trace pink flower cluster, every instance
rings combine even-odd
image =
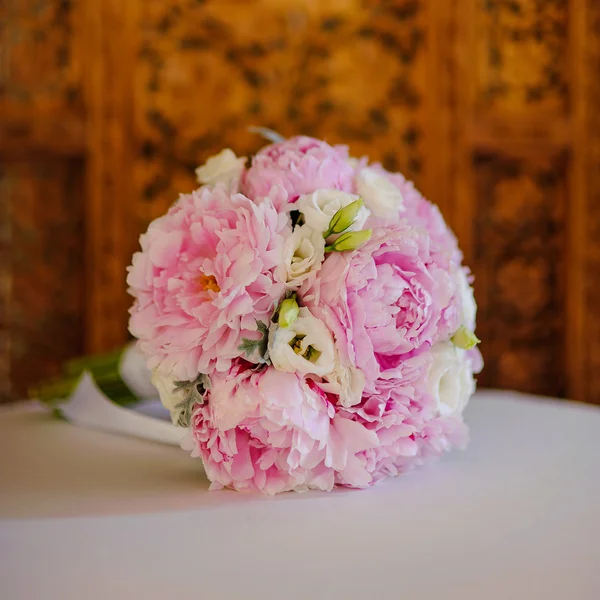
[[[307,137],[298,137],[264,147],[247,167],[230,150],[212,158],[200,171],[210,183],[179,199],[166,215],[151,223],[129,270],[128,284],[134,299],[129,326],[156,377],[173,384],[173,395],[161,391],[161,400],[172,410],[189,412],[189,432],[183,446],[201,459],[213,487],[273,494],[290,490],[331,489],[336,485],[361,488],[428,462],[454,447],[465,447],[468,435],[461,415],[475,388],[474,375],[482,366],[474,335],[475,307],[468,269],[462,266],[462,253],[436,206],[428,202],[403,176],[349,157],[347,149]],[[312,219],[332,199],[342,208],[362,197],[368,216],[360,243],[335,246],[339,234],[326,240],[327,232],[315,231],[292,215],[297,200],[311,195]],[[181,401],[182,381],[198,391]]]

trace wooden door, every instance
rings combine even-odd
[[[254,152],[262,142],[246,130],[249,124],[267,125],[286,135],[303,133],[349,144],[354,155],[365,153],[414,179],[427,196],[438,203],[457,234],[476,275],[476,291],[480,306],[479,331],[487,364],[481,384],[600,402],[600,312],[595,296],[600,293],[600,122],[594,110],[600,98],[600,5],[593,0],[203,0],[85,0],[70,2],[5,0],[1,10],[0,110],[2,205],[11,226],[3,229],[3,253],[22,257],[28,267],[24,272],[13,257],[3,263],[1,296],[7,309],[1,324],[5,369],[17,386],[49,372],[67,354],[111,349],[126,340],[128,298],[123,277],[139,233],[182,192],[194,188],[193,168],[225,145],[244,155]],[[38,230],[29,243],[19,231],[21,221]]]

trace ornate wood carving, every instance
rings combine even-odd
[[[569,0],[477,0],[477,9],[474,14],[475,51],[473,57],[476,62],[475,76],[476,80],[478,109],[512,113],[526,112],[532,108],[544,112],[560,113],[566,111],[568,100],[568,60],[567,45]]]
[[[546,161],[526,161],[499,155],[477,155],[473,164],[476,178],[477,217],[474,228],[475,242],[474,270],[476,277],[476,292],[480,307],[478,324],[486,366],[481,378],[482,384],[560,396],[565,394],[564,347],[564,288],[563,284],[565,239],[564,209],[566,189],[566,156],[562,155]]]
[[[25,115],[57,115],[61,113],[80,113],[83,108],[80,80],[81,74],[80,54],[77,47],[78,39],[77,30],[80,26],[77,2],[73,0],[4,0],[0,5],[0,114],[6,115],[8,111]]]
[[[58,160],[32,164],[21,162],[0,166],[0,186],[3,210],[2,221],[0,282],[2,286],[1,343],[3,377],[0,393],[5,399],[25,395],[27,387],[56,373],[62,362],[83,351],[83,329],[82,325],[83,303],[83,214],[81,176],[81,165]]]
[[[581,386],[585,388],[582,399],[600,404],[600,208],[600,116],[598,109],[600,102],[600,19],[600,5],[593,0],[588,0],[585,22],[586,32],[583,58],[586,71],[582,93],[585,104],[583,133],[585,134],[582,159],[583,163],[582,176],[586,178],[585,186],[586,198],[583,221],[586,227],[584,254],[585,266],[583,286],[585,304],[584,309],[584,329],[582,333],[583,359],[587,368],[580,371],[581,365],[576,364],[573,369],[580,377]]]
[[[6,258],[0,268],[0,364],[25,381],[25,367],[33,361],[44,375],[82,343],[74,328],[85,317],[86,350],[104,351],[125,341],[129,301],[123,277],[140,232],[184,191],[194,188],[194,167],[225,145],[250,156],[263,142],[245,129],[251,124],[267,125],[286,135],[306,133],[349,144],[354,155],[365,153],[412,178],[445,211],[475,272],[486,367],[482,383],[600,402],[600,130],[597,106],[600,100],[600,4],[595,0],[401,0],[362,2],[358,0],[226,0],[199,2],[184,0],[5,0],[0,6],[0,252]],[[86,299],[82,301],[82,265],[85,255]],[[59,340],[55,353],[44,344],[50,337]],[[22,319],[15,311],[17,294],[24,311]],[[25,268],[12,259],[12,253],[31,264]],[[42,230],[32,238],[26,232],[38,227]],[[59,280],[68,299],[60,300]],[[83,251],[82,218],[87,232]]]
[[[251,154],[264,142],[246,130],[249,124],[267,125],[286,135],[302,133],[320,136],[334,142],[349,143],[354,154],[368,153],[392,169],[401,169],[420,181],[427,167],[424,154],[425,118],[424,100],[427,90],[424,38],[425,16],[423,1],[376,3],[301,1],[222,2],[192,5],[182,1],[163,2],[152,0],[144,3],[141,20],[144,24],[139,37],[139,67],[136,72],[136,130],[139,136],[136,166],[142,201],[140,228],[167,208],[180,191],[193,188],[193,167],[224,146],[232,146],[239,154]]]
[[[0,377],[0,400],[25,395],[27,387],[55,373],[64,360],[83,350],[83,219],[84,207],[82,187],[84,140],[83,105],[80,84],[80,67],[76,33],[79,15],[76,3],[68,1],[6,0],[0,3]]]

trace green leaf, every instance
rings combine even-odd
[[[173,410],[177,415],[176,423],[180,426],[189,427],[194,408],[198,404],[204,404],[206,393],[211,387],[211,382],[209,376],[204,374],[199,374],[195,380],[189,381],[174,381],[174,393],[183,392],[183,398],[180,402],[176,404]]]
[[[269,329],[265,323],[257,320],[256,322],[257,326],[257,331],[261,334],[261,338],[254,340],[255,339],[242,338],[242,342],[238,348],[247,358],[251,358],[257,352],[259,356],[259,363],[265,363],[269,362],[268,351],[268,339]]]

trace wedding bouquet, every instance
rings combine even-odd
[[[347,148],[304,136],[272,142],[249,161],[226,148],[196,170],[201,188],[184,195],[140,237],[141,251],[135,254],[126,280],[134,300],[129,326],[152,372],[152,380],[176,424],[188,430],[181,447],[201,458],[213,488],[260,491],[268,494],[311,489],[331,490],[335,485],[361,488],[425,463],[453,448],[465,446],[468,432],[461,415],[475,389],[474,375],[483,366],[474,333],[476,309],[470,277],[455,239],[436,206],[427,201],[402,175],[389,173],[378,164],[349,157]]]

